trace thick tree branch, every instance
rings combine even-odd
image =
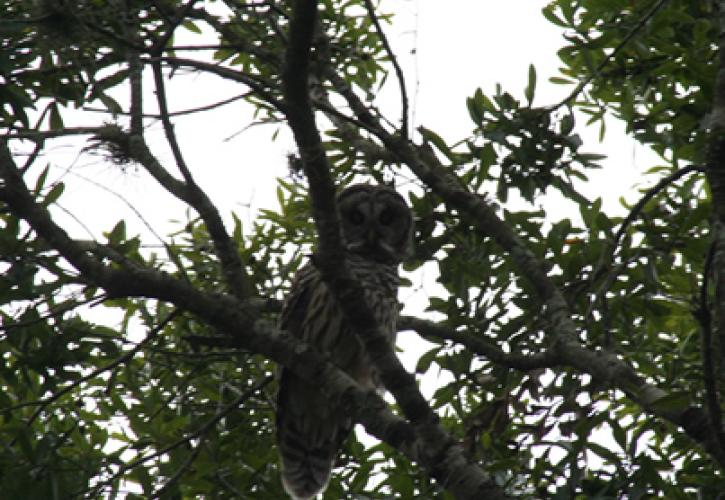
[[[377,324],[360,285],[353,280],[348,269],[341,240],[339,218],[335,204],[335,189],[310,102],[308,82],[309,61],[314,30],[317,22],[317,2],[313,0],[296,0],[293,5],[283,77],[283,87],[287,118],[294,135],[308,180],[313,214],[319,236],[317,265],[326,283],[336,297],[349,323],[355,326],[355,333],[361,338],[387,389],[393,394],[404,413],[414,425],[426,448],[419,461],[441,484],[458,498],[505,498],[503,492],[477,467],[467,462],[460,448],[440,426],[436,415],[419,392],[414,377],[405,371],[388,342],[385,334]]]

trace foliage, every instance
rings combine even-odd
[[[436,131],[421,127],[409,147],[453,176],[454,183],[487,205],[513,237],[493,226],[488,233],[409,162],[397,146],[410,131],[379,132],[373,95],[392,77],[388,53],[364,0],[321,1],[309,77],[314,104],[325,125],[323,143],[336,184],[415,178],[407,195],[417,219],[416,255],[404,268],[411,273],[433,262],[441,292],[428,298],[427,316],[441,320],[415,330],[433,344],[417,363],[416,374],[437,373],[443,381],[429,402],[471,463],[481,466],[508,495],[531,498],[713,498],[725,488],[722,455],[706,446],[707,439],[682,426],[694,409],[708,409],[708,384],[724,383],[725,340],[716,336],[714,377],[704,368],[703,332],[712,313],[716,333],[725,292],[707,283],[712,257],[714,199],[708,181],[695,170],[678,173],[683,164],[705,164],[706,122],[712,110],[718,61],[716,7],[709,1],[554,0],[543,14],[566,32],[566,45],[558,52],[565,67],[555,81],[565,85],[588,82],[563,103],[533,108],[537,74],[531,66],[522,103],[500,86],[491,96],[479,89],[464,101],[471,119],[470,136],[452,145]],[[0,413],[0,491],[13,498],[283,498],[274,443],[275,364],[291,360],[243,343],[166,291],[122,293],[79,268],[60,237],[50,239],[14,198],[12,176],[4,169],[0,186],[0,315]],[[4,0],[0,28],[0,123],[33,201],[58,216],[65,185],[51,182],[38,154],[60,137],[90,136],[78,153],[101,153],[115,165],[139,164],[170,193],[195,211],[165,240],[162,250],[149,250],[142,235],[128,235],[123,219],[105,233],[103,241],[77,242],[82,253],[109,269],[127,272],[131,283],[146,269],[216,298],[236,293],[228,275],[237,258],[250,294],[239,304],[254,305],[255,320],[273,322],[292,277],[316,242],[308,186],[293,155],[288,178],[278,180],[278,207],[264,209],[248,228],[233,214],[229,234],[220,234],[215,210],[194,188],[183,162],[176,161],[184,182],[167,179],[172,168],[153,161],[134,122],[156,93],[162,115],[163,85],[141,91],[140,68],[168,82],[179,68],[215,74],[238,84],[261,123],[287,123],[283,84],[292,2],[51,0],[34,2]],[[603,129],[605,116],[622,119],[634,137],[663,156],[647,173],[653,183],[662,181],[642,204],[622,199],[632,217],[615,217],[579,191],[603,158],[586,152],[575,123],[583,115]],[[358,436],[347,441],[325,498],[453,498],[423,464],[414,464],[388,443],[370,444]],[[664,396],[649,402],[621,371],[605,378],[556,350],[568,344],[539,281],[522,263],[544,262],[549,281],[562,293],[578,346],[595,356],[611,354]],[[66,125],[76,109],[93,105],[107,109],[103,119],[83,127]],[[579,216],[555,220],[545,209],[550,194],[559,193]],[[174,45],[180,31],[213,48],[191,52]],[[22,166],[20,153],[30,143],[36,149]],[[552,361],[526,361],[557,352]]]

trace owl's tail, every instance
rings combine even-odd
[[[284,369],[279,384],[277,416],[277,441],[281,461],[282,483],[285,490],[294,500],[309,500],[326,489],[337,453],[352,428],[352,420],[331,407],[329,401],[313,386]]]

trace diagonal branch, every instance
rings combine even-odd
[[[283,89],[288,120],[300,153],[308,180],[313,214],[319,238],[317,265],[326,283],[336,297],[349,323],[363,342],[386,387],[395,397],[407,418],[413,423],[426,448],[421,457],[421,463],[441,484],[458,498],[505,498],[505,494],[483,471],[466,460],[461,449],[438,423],[438,418],[419,392],[414,377],[405,371],[374,317],[361,288],[352,277],[347,267],[340,235],[339,217],[335,204],[335,189],[310,102],[308,83],[309,60],[318,6],[315,0],[298,0],[294,2],[289,31],[289,41],[283,74]]]
[[[174,129],[169,116],[164,79],[160,62],[156,60],[151,63],[154,80],[159,111],[166,139],[171,149],[176,165],[190,189],[198,188],[188,167],[179,146]]]

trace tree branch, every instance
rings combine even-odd
[[[157,60],[165,63],[172,67],[189,67],[215,74],[220,77],[241,83],[253,90],[260,98],[278,110],[284,112],[284,106],[280,99],[276,96],[262,83],[256,79],[232,69],[224,67],[219,65],[196,60],[176,57],[152,57],[143,59],[144,62],[150,64]]]
[[[182,182],[171,175],[158,161],[148,147],[143,136],[127,134],[118,127],[106,126],[95,138],[100,141],[115,144],[122,153],[142,165],[161,186],[174,196],[194,208],[205,223],[221,265],[222,274],[233,293],[241,298],[250,297],[255,293],[235,244],[227,232],[218,210],[206,194],[194,181],[184,162],[179,166],[186,174],[186,182]],[[172,142],[176,143],[175,136],[171,130]]]
[[[600,73],[609,63],[629,42],[665,4],[669,0],[658,0],[650,9],[625,36],[615,48],[608,54],[605,57],[589,75],[576,86],[576,87],[567,97],[557,104],[549,108],[549,111],[553,111],[569,103],[576,98],[593,79],[597,77]]]
[[[422,464],[441,484],[458,498],[505,498],[504,494],[481,469],[467,462],[460,448],[440,426],[436,415],[419,392],[413,376],[405,371],[388,342],[385,334],[377,324],[360,285],[350,276],[341,240],[339,218],[335,203],[335,189],[310,102],[308,82],[309,59],[317,13],[317,2],[313,0],[296,0],[294,4],[289,28],[288,45],[282,79],[287,118],[298,147],[308,181],[313,214],[319,238],[317,266],[328,287],[337,298],[348,322],[363,342],[371,360],[378,369],[385,386],[394,396],[408,419],[414,424],[417,434],[425,444],[425,452],[419,457]]]
[[[409,137],[409,127],[408,122],[409,106],[405,81],[403,72],[383,30],[371,0],[365,0],[366,9],[377,31],[384,48],[392,64],[399,84],[401,99],[401,136],[406,139]]]
[[[250,96],[249,91],[241,94],[236,95],[229,98],[214,102],[209,104],[167,113],[167,117],[173,117],[187,115],[212,110]],[[82,110],[101,113],[110,113],[107,109],[92,107],[88,106],[84,106]],[[161,114],[150,114],[146,113],[141,115],[144,118],[161,119]],[[133,113],[131,112],[120,111],[122,112],[115,112],[116,115],[133,115]]]
[[[465,332],[455,330],[449,326],[410,316],[401,316],[398,321],[399,330],[411,329],[424,337],[449,340],[462,345],[472,352],[482,355],[494,363],[523,371],[552,367],[561,364],[558,353],[551,349],[535,354],[518,354],[505,352],[493,343],[488,341],[480,336]]]

